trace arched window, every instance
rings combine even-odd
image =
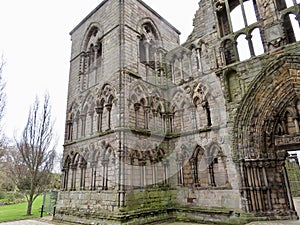
[[[87,70],[91,71],[97,67],[101,65],[102,49],[101,35],[99,29],[95,27],[93,27],[90,31],[88,37],[88,41],[86,53],[87,61]]]
[[[230,24],[229,20],[225,6],[220,0],[216,6],[216,9],[217,13],[218,23],[220,35],[221,37],[225,36],[231,32],[230,28]]]
[[[61,184],[61,188],[64,190],[68,190],[69,186],[68,187],[69,181],[69,174],[70,170],[71,160],[69,156],[68,155],[64,162],[62,170]]]
[[[299,23],[295,15],[293,14],[286,14],[284,17],[284,27],[287,40],[287,43],[292,43],[300,40],[300,32]]]
[[[98,69],[102,64],[102,57],[103,53],[102,42],[102,33],[98,27],[99,26],[92,26],[87,33],[87,34],[85,38],[81,55],[80,66],[80,86],[82,91],[83,91],[99,82],[99,78],[98,77],[99,73],[99,69]]]
[[[232,41],[229,39],[228,39],[223,42],[223,48],[222,46],[224,58],[226,66],[227,65],[228,65],[237,61],[238,60],[236,55],[235,52],[235,48],[236,48]]]
[[[70,140],[70,142],[73,138],[73,117],[74,117],[72,112],[68,112],[67,116],[66,127],[66,140]]]
[[[147,22],[142,25],[142,33],[140,37],[139,46],[139,50],[140,62],[148,66],[153,69],[155,69],[156,54],[157,46],[157,40],[158,38],[157,33],[155,29],[150,22]]]
[[[246,27],[256,22],[258,17],[259,19],[258,12],[256,2],[255,0],[243,0],[245,1],[236,0],[230,1],[226,0],[222,1],[221,0],[217,0],[215,6],[216,11],[217,13],[220,36],[223,37],[230,33],[237,31]]]
[[[113,104],[115,97],[115,92],[111,85],[109,84],[105,84],[102,88],[100,92],[98,94],[98,98],[96,102],[95,110],[97,114],[97,132],[108,131],[106,130],[111,130],[114,125],[115,125],[112,121],[112,113],[114,109]]]
[[[80,157],[81,156],[77,153],[76,153],[73,159],[71,166],[72,173],[71,182],[71,190],[74,191],[75,191],[78,186],[79,182],[78,182],[80,178],[78,173],[78,169]]]
[[[111,124],[112,126],[111,121],[111,114],[114,97],[111,95],[108,97],[108,101],[106,105],[105,106],[107,110],[107,129],[110,130],[111,128]]]
[[[248,0],[243,2],[231,10],[230,14],[232,25],[233,32],[237,31],[256,22],[257,22],[256,12],[254,3],[256,3],[252,0]]]
[[[238,36],[237,41],[237,45],[238,53],[240,61],[242,61],[250,58],[251,56],[251,55],[247,39],[246,40],[246,35],[244,34],[242,34]]]
[[[199,84],[195,90],[195,91],[193,95],[194,110],[192,107],[192,112],[195,111],[194,120],[192,117],[192,123],[194,123],[197,125],[195,126],[191,126],[197,129],[200,128],[209,127],[212,125],[211,116],[210,106],[205,93],[203,90],[204,88]]]
[[[260,55],[264,53],[264,49],[262,40],[260,30],[259,28],[255,28],[251,33],[251,40],[254,52],[255,57],[256,56]]]

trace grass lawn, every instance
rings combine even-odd
[[[39,196],[34,202],[32,208],[32,215],[30,216],[26,216],[27,206],[27,202],[16,204],[8,205],[4,206],[0,206],[0,222],[16,220],[32,218],[36,218],[40,216],[40,210],[42,205],[43,197],[44,196]]]

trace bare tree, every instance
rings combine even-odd
[[[27,215],[31,215],[32,204],[39,194],[40,195],[50,184],[50,183],[54,162],[56,155],[56,141],[54,140],[53,127],[54,123],[51,116],[51,109],[49,101],[49,95],[45,94],[42,106],[38,98],[36,100],[30,110],[29,113],[26,125],[19,139],[15,137],[16,148],[9,150],[9,158],[12,176],[18,188],[19,189],[24,192],[28,203],[27,211]]]

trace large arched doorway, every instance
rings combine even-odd
[[[288,151],[293,150],[300,149],[299,113],[300,93],[300,55],[296,56],[282,56],[275,62],[267,66],[265,70],[258,75],[249,88],[247,93],[243,99],[237,114],[234,130],[235,135],[234,152],[237,162],[239,163],[241,176],[241,191],[244,201],[243,203],[246,210],[262,216],[266,216],[270,218],[293,219],[297,218],[297,214],[292,199],[285,163]]]

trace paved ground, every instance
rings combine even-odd
[[[0,225],[53,225],[54,223],[49,219],[52,219],[48,217],[44,217],[43,220],[37,219],[25,220],[9,222],[0,223]],[[300,225],[300,220],[296,221],[275,221],[257,222],[253,222],[246,225]],[[300,197],[296,198],[294,198],[294,201],[296,209],[298,213],[299,216],[300,214]],[[176,223],[172,222],[174,223],[169,223],[169,225],[203,225],[205,224],[186,223]],[[167,223],[164,225],[168,225]]]

